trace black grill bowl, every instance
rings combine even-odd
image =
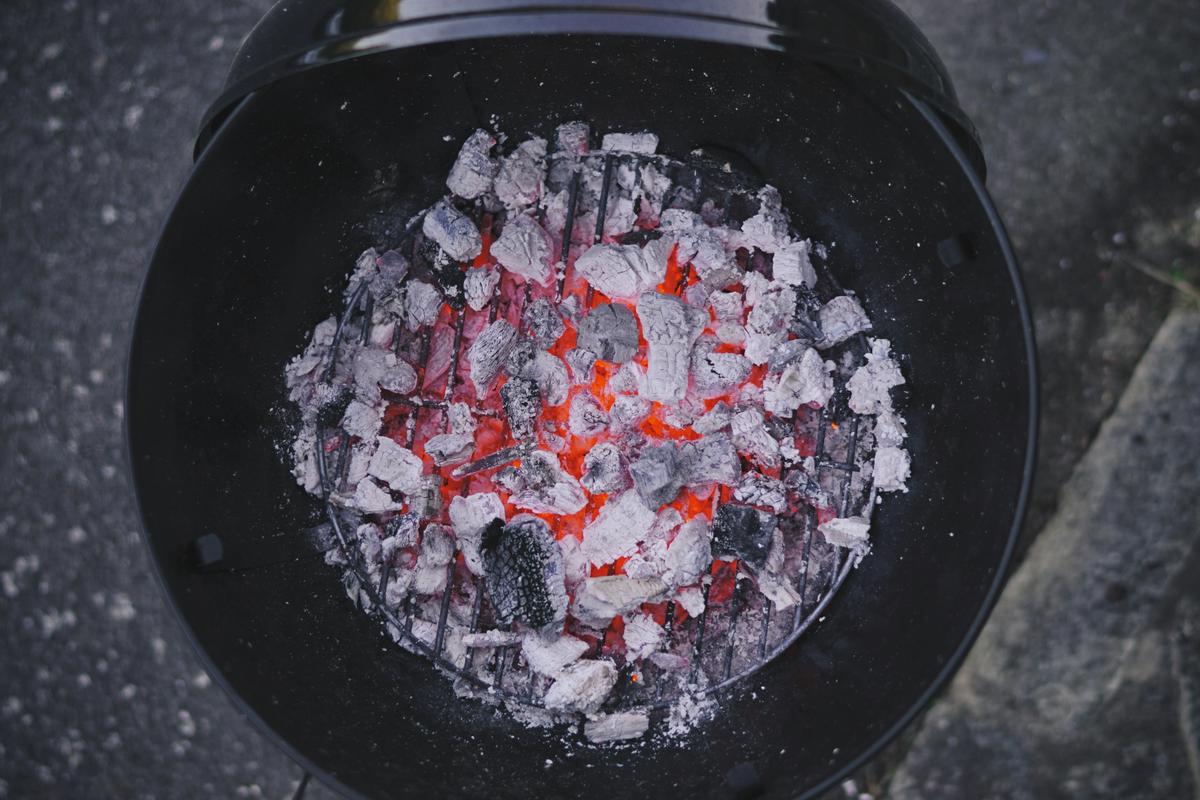
[[[218,681],[305,766],[351,795],[431,797],[808,797],[832,785],[908,723],[959,663],[996,597],[1021,517],[1031,475],[1036,389],[1030,324],[1011,248],[981,183],[973,139],[944,96],[924,99],[919,86],[863,80],[861,72],[799,57],[765,27],[746,27],[748,41],[727,31],[655,22],[665,15],[592,11],[582,14],[473,15],[440,23],[411,41],[309,57],[320,66],[301,68],[290,55],[269,79],[234,74],[249,96],[214,108],[198,162],[166,223],[143,289],[130,358],[127,421],[131,462],[147,540],[167,595]],[[875,515],[874,548],[817,625],[781,656],[723,696],[719,715],[685,738],[596,748],[561,730],[535,730],[455,693],[427,662],[394,646],[376,623],[351,607],[333,569],[305,548],[301,531],[320,519],[320,506],[294,485],[283,452],[292,433],[281,371],[317,322],[338,310],[343,282],[358,252],[398,241],[408,218],[438,197],[460,141],[492,117],[509,134],[549,133],[558,122],[585,118],[596,131],[653,129],[667,154],[684,155],[701,146],[776,184],[803,234],[830,244],[833,273],[861,297],[878,330],[906,358],[904,399],[914,466],[909,494],[889,498]],[[224,562],[244,569],[197,569],[193,542],[205,535],[220,537]]]

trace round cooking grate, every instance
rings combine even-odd
[[[834,397],[819,411],[803,405],[790,422],[798,438],[812,443],[812,468],[805,481],[788,481],[788,510],[778,516],[778,523],[794,546],[788,555],[786,570],[798,601],[782,613],[760,589],[756,578],[733,558],[715,559],[702,583],[704,611],[694,616],[681,614],[668,602],[662,624],[668,637],[661,651],[679,655],[687,667],[664,668],[648,660],[636,665],[624,662],[621,651],[604,652],[621,667],[617,686],[605,702],[604,711],[668,706],[682,695],[710,693],[750,675],[792,644],[818,619],[846,579],[862,553],[831,545],[817,532],[819,509],[840,517],[871,516],[875,491],[860,466],[870,461],[872,417],[853,414],[847,406],[846,380],[869,347],[862,333],[822,354],[836,363]],[[346,567],[348,585],[367,611],[379,617],[398,644],[422,654],[458,680],[459,689],[539,708],[551,682],[529,669],[518,645],[469,650],[452,658],[446,648],[452,605],[469,608],[469,632],[499,631],[498,643],[511,628],[501,624],[482,581],[460,565],[457,550],[450,560],[440,603],[386,602],[392,571],[388,563],[371,570],[357,545],[355,520],[337,501],[349,471],[351,437],[327,414],[316,423],[316,464],[328,519]],[[641,177],[647,163],[671,180],[662,208],[716,209],[733,217],[752,207],[755,195],[746,176],[698,155],[687,162],[654,155],[600,151],[573,157],[572,168],[556,172],[562,188],[568,192],[562,250],[601,241],[608,194],[620,172]],[[455,387],[464,348],[463,325],[468,311],[449,291],[453,349],[445,389],[426,397],[423,375],[414,394],[395,400],[407,407],[404,437],[410,449],[422,414],[445,414]],[[323,373],[326,381],[334,380],[345,351],[369,341],[376,299],[365,279],[352,288],[336,328]],[[502,468],[529,452],[518,443],[444,473],[460,476]],[[417,217],[394,248],[420,264],[428,247]],[[813,259],[819,277],[809,300],[821,303],[844,293],[822,260]],[[580,241],[575,216],[585,207],[597,210],[595,232],[590,241]],[[482,231],[503,223],[477,203],[472,212]],[[429,358],[431,327],[421,332],[419,372]],[[591,197],[579,176],[590,172],[602,176]],[[495,289],[487,314],[495,321],[501,290]],[[590,309],[594,300],[590,286],[579,300]],[[678,279],[677,293],[682,294],[690,277],[686,271]],[[556,298],[564,300],[564,275],[559,275]],[[610,631],[598,637],[597,650],[605,649]],[[531,302],[527,281],[524,302]],[[712,492],[714,509],[720,493]]]

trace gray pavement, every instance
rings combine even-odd
[[[0,797],[287,797],[301,774],[210,685],[160,599],[139,541],[123,460],[121,432],[123,361],[137,287],[162,218],[187,169],[196,120],[218,87],[239,40],[269,4],[264,0],[161,3],[11,0],[0,5],[0,454]],[[1047,401],[1039,480],[1027,543],[1054,514],[1062,487],[1112,408],[1172,302],[1171,293],[1110,257],[1113,250],[1170,267],[1197,245],[1200,88],[1200,1],[994,2],[979,0],[906,0],[902,2],[942,52],[986,143],[994,192],[1022,256],[1038,323]],[[917,790],[946,769],[949,750],[930,749],[927,726],[902,774]],[[1200,633],[1182,622],[1163,647],[1180,676]],[[1139,615],[1129,636],[1148,623]]]
[[[951,798],[1183,798],[1200,796],[1200,705],[1195,685],[1200,676],[1200,495],[1200,427],[1200,310],[1179,310],[1161,328],[1119,404],[1065,486],[1062,505],[1031,548],[950,690],[933,708],[892,783],[890,797],[900,800]]]

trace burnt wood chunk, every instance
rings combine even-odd
[[[538,629],[561,624],[565,619],[567,604],[562,556],[547,523],[530,515],[519,515],[506,525],[500,520],[493,520],[485,530],[482,539],[487,591],[499,619],[504,624],[520,621]]]
[[[750,506],[735,504],[726,504],[719,507],[713,525],[712,549],[714,557],[729,556],[740,559],[755,570],[761,570],[765,564],[771,548],[773,534],[777,526],[777,519],[774,515]]]

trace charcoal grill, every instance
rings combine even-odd
[[[733,561],[732,576],[735,588],[727,604],[709,605],[711,584],[704,585],[705,612],[675,628],[673,611],[667,612],[668,635],[692,646],[691,684],[710,695],[757,671],[796,640],[819,618],[848,577],[861,554],[827,544],[815,536],[817,519],[814,509],[806,505],[799,518],[787,520],[794,535],[803,537],[803,554],[794,588],[802,599],[795,608],[777,616],[769,599],[754,588],[754,582],[738,580],[739,563]],[[397,609],[384,601],[392,574],[386,565],[378,580],[373,579],[333,497],[344,488],[351,460],[346,432],[318,423],[315,451],[330,536],[323,541],[338,548],[369,603],[369,607],[404,645],[430,658],[440,668],[490,696],[539,707],[549,681],[531,673],[517,675],[518,649],[500,648],[491,662],[471,656],[464,665],[447,659],[444,652],[451,598],[457,590],[473,598],[470,633],[498,629],[489,622],[479,581],[450,563],[432,644],[413,633],[416,611],[409,601]],[[817,480],[842,517],[870,515],[874,496],[869,481],[855,480],[862,416],[851,413],[844,402],[836,402],[796,416],[795,429],[814,438]],[[755,203],[747,178],[712,164],[687,165],[667,160],[666,173],[683,177],[687,184],[674,184],[664,195],[686,194],[694,211],[708,199],[722,208]],[[575,159],[582,169],[572,173],[561,251],[568,251],[581,192],[579,176],[589,168],[604,175],[594,207],[599,210],[592,241],[600,242],[605,223],[606,200],[618,164],[631,165],[640,177],[642,165],[663,163],[662,157],[597,153]],[[670,674],[646,664],[632,682],[628,665],[605,711],[666,707],[681,694],[684,681],[668,680]],[[365,282],[353,288],[334,333],[325,379],[335,374],[341,343],[351,337],[368,342],[375,299]],[[435,396],[401,398],[396,401],[414,407],[405,420],[405,447],[412,448],[420,413],[444,411],[454,390],[463,348],[464,307],[453,310],[454,341],[446,387]],[[516,444],[459,467],[454,474],[471,474],[512,462],[528,451]],[[422,214],[408,224],[395,248],[420,264]],[[850,349],[860,360],[868,345],[862,333],[830,355]],[[428,360],[432,328],[424,327],[420,336],[418,365]],[[842,291],[834,276],[823,273],[821,287],[829,299]],[[500,293],[494,290],[488,310],[489,323],[496,320]],[[481,210],[480,229],[490,227],[491,215]],[[563,299],[565,272],[557,282],[557,299]],[[338,445],[335,461],[329,457],[327,444]],[[686,272],[675,289],[681,295],[686,285]],[[525,306],[530,304],[530,282],[525,282]]]
[[[958,663],[995,598],[1023,509],[1031,473],[1036,391],[1030,325],[1011,248],[983,186],[983,155],[935,54],[906,18],[883,2],[588,3],[466,2],[449,11],[434,3],[309,2],[280,2],[248,39],[198,138],[196,167],[164,230],[145,284],[131,353],[128,422],[131,462],[149,544],[167,592],[217,679],[308,770],[351,794],[368,796],[518,796],[534,785],[547,797],[634,797],[671,791],[691,796],[813,796],[870,756],[907,722]],[[399,247],[414,238],[405,221],[443,192],[440,183],[463,135],[480,126],[532,132],[577,117],[599,130],[655,130],[663,152],[679,155],[700,148],[728,163],[750,185],[771,182],[814,239],[836,243],[829,269],[857,294],[908,361],[909,393],[904,402],[916,470],[908,493],[877,516],[874,553],[860,565],[812,535],[812,520],[800,519],[810,545],[802,604],[791,619],[775,619],[747,589],[696,623],[698,662],[721,700],[719,716],[682,739],[595,748],[559,730],[535,730],[479,704],[462,700],[427,664],[440,656],[443,629],[421,656],[395,648],[377,623],[348,611],[316,550],[351,544],[334,513],[321,522],[293,482],[279,450],[290,430],[278,369],[330,306],[352,256],[369,246]],[[853,418],[825,413],[802,421],[816,430],[824,481],[848,513],[870,500],[852,481],[859,428]],[[362,337],[371,299],[364,289],[349,299],[337,335]],[[623,692],[615,705],[662,703],[651,682],[643,693]],[[503,683],[500,690],[536,703],[536,688]],[[337,455],[320,463],[326,487],[339,478]],[[741,661],[729,643],[748,635],[756,644]],[[412,618],[388,612],[387,625],[403,631]]]

